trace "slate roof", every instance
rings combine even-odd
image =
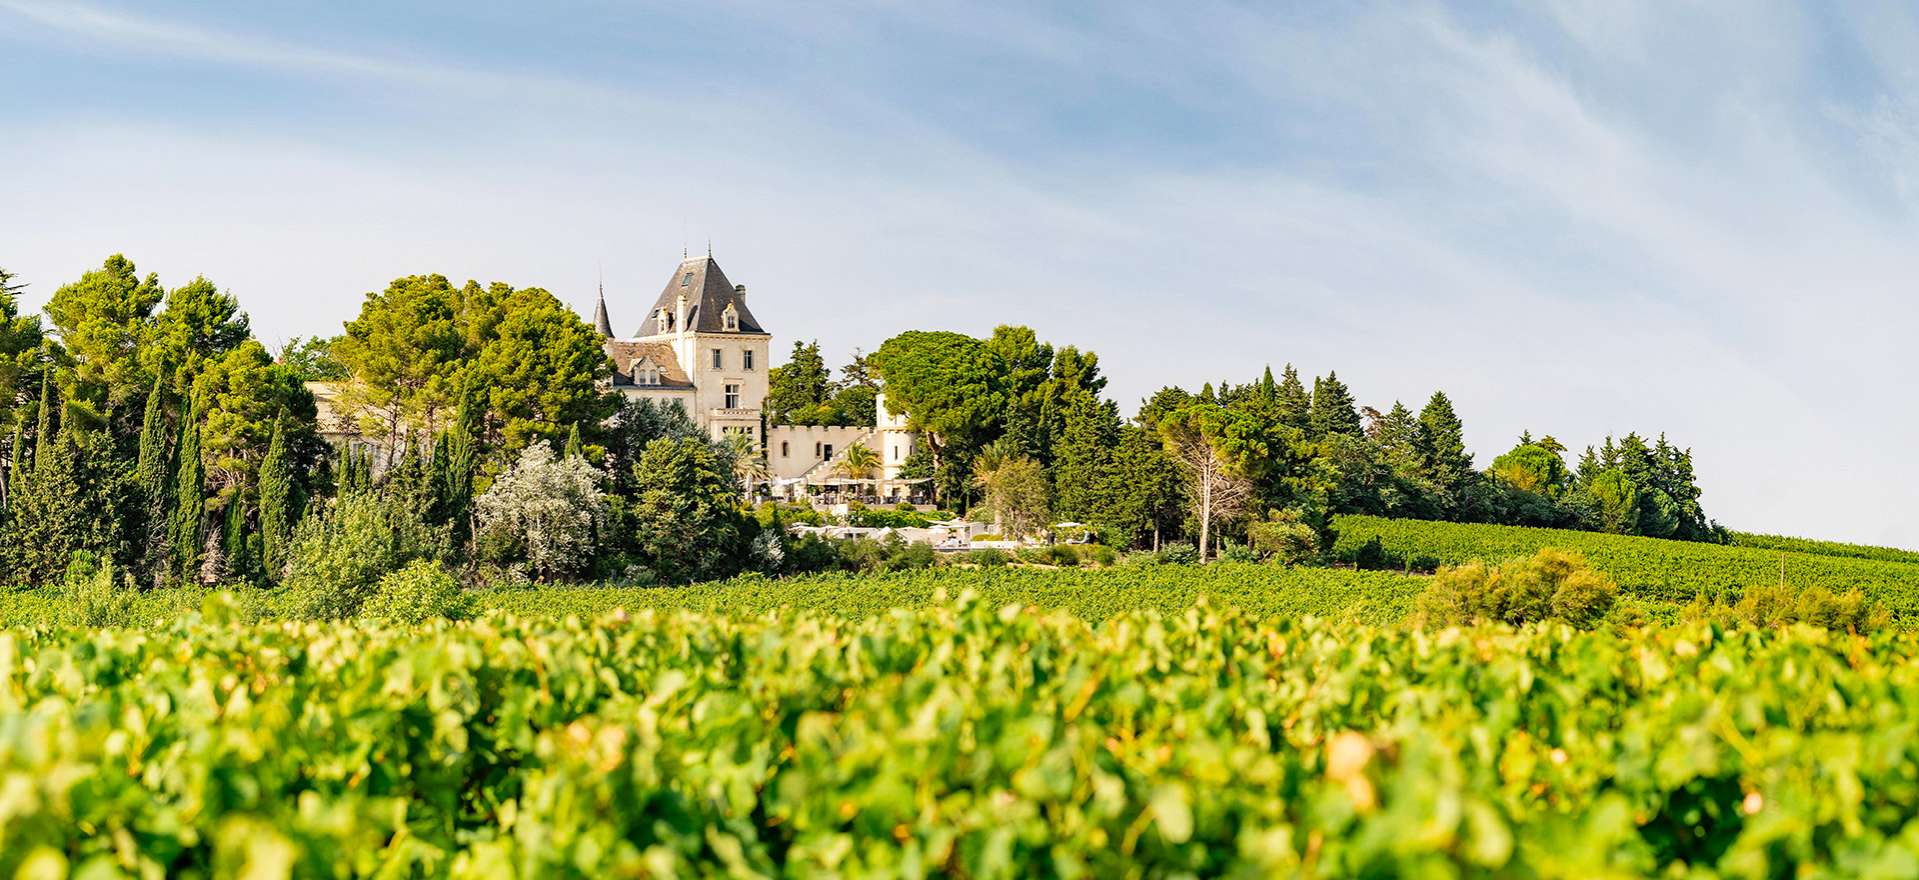
[[[648,309],[637,335],[642,337],[659,335],[655,317],[664,308],[669,316],[676,316],[678,296],[684,291],[688,299],[688,328],[698,333],[716,333],[766,334],[746,305],[745,298],[726,277],[711,255],[684,260],[669,279],[663,291],[652,307]],[[729,304],[736,310],[739,328],[735,331],[724,330],[722,317]]]
[[[594,327],[602,339],[610,339],[613,335],[606,305],[603,284],[599,291],[599,296],[594,315]]]
[[[640,342],[609,340],[603,345],[614,366],[613,385],[658,388],[690,389],[694,387],[679,363],[670,344],[659,342]],[[648,358],[661,370],[659,385],[638,386],[634,378],[635,367]]]

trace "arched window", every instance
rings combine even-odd
[[[724,331],[731,332],[737,332],[739,328],[738,313],[732,304],[729,303],[722,316],[722,326]]]

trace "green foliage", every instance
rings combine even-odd
[[[292,475],[289,470],[286,416],[282,413],[276,420],[266,454],[259,469],[259,528],[263,573],[269,582],[278,582],[285,572],[288,554],[287,549],[293,527],[300,517],[299,498],[295,492]]]
[[[508,463],[536,441],[564,444],[568,433],[583,424],[595,425],[611,414],[617,401],[601,392],[596,383],[608,376],[611,368],[597,332],[554,296],[536,287],[501,293],[498,320],[473,353],[464,381],[478,390],[488,418],[489,437],[497,437],[496,461]]]
[[[1844,553],[1808,554],[1758,548],[1611,535],[1582,531],[1426,522],[1347,516],[1335,520],[1339,535],[1333,557],[1350,563],[1359,549],[1377,538],[1396,570],[1408,557],[1449,565],[1530,555],[1546,547],[1566,548],[1584,556],[1594,568],[1611,576],[1628,596],[1683,605],[1703,596],[1706,601],[1732,602],[1749,587],[1785,584],[1792,591],[1824,590],[1839,596],[1859,589],[1867,599],[1901,619],[1919,617],[1919,564],[1888,558],[1862,558]]]
[[[966,558],[968,562],[983,568],[992,568],[1003,567],[1009,564],[1010,560],[1008,556],[1004,551],[994,548],[981,548],[968,551]]]
[[[1264,520],[1247,525],[1247,537],[1251,548],[1259,556],[1284,565],[1303,565],[1317,563],[1321,556],[1320,534],[1295,511],[1271,511]]]
[[[1516,625],[1554,620],[1582,628],[1592,628],[1605,618],[1618,595],[1618,586],[1602,573],[1592,570],[1580,554],[1547,547],[1533,556],[1496,565],[1477,562],[1441,569],[1430,588],[1421,596],[1420,608],[1430,622],[1446,625],[1497,623]]]
[[[332,347],[336,340],[317,336],[312,336],[304,339],[295,338],[285,343],[279,352],[276,360],[287,368],[299,382],[335,382],[349,378],[350,372],[333,354]]]
[[[471,607],[470,597],[457,581],[438,561],[416,560],[405,567],[382,577],[374,591],[360,608],[360,616],[398,625],[409,626],[440,618],[460,619],[468,615]]]
[[[177,445],[174,501],[170,532],[171,561],[173,577],[182,584],[200,583],[206,501],[200,425],[202,410],[201,399],[194,397],[181,421],[180,439]]]
[[[1051,487],[1039,462],[1026,456],[1006,457],[992,455],[983,459],[977,469],[977,480],[984,494],[985,510],[1000,531],[1014,539],[1022,539],[1037,534],[1050,520]]]
[[[288,614],[299,619],[322,620],[349,618],[357,615],[382,578],[415,560],[440,558],[445,552],[445,533],[428,528],[408,507],[373,492],[355,492],[341,496],[328,508],[312,509],[295,530],[290,549],[290,562],[285,584]]]
[[[85,273],[79,281],[59,287],[46,304],[46,312],[60,336],[61,345],[74,360],[67,397],[76,406],[96,413],[139,399],[153,383],[153,375],[141,360],[142,345],[154,335],[153,311],[166,295],[156,275],[140,278],[134,263],[119,254],[105,260],[101,268]]]
[[[1746,588],[1733,604],[1697,602],[1687,608],[1688,616],[1713,620],[1721,623],[1769,627],[1803,625],[1853,632],[1866,632],[1887,627],[1891,621],[1890,613],[1881,605],[1869,599],[1862,590],[1854,588],[1838,595],[1822,587],[1802,589],[1776,585]]]
[[[1729,536],[1729,543],[1735,546],[1808,555],[1828,556],[1919,564],[1919,551],[1769,535],[1733,532]]]
[[[18,427],[22,404],[40,383],[45,366],[44,351],[45,334],[38,316],[20,314],[18,293],[25,285],[13,283],[13,274],[0,269],[0,428],[12,425]]]
[[[660,438],[649,444],[634,467],[635,499],[627,513],[627,522],[634,548],[648,566],[669,582],[685,582],[729,575],[738,570],[744,544],[732,475],[715,446],[702,438],[684,437],[677,439]]]

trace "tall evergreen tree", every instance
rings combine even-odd
[[[34,440],[35,444],[33,468],[37,472],[51,450],[53,443],[53,433],[55,429],[54,411],[59,405],[59,393],[52,383],[51,370],[43,374]]]
[[[222,577],[228,582],[255,582],[258,578],[257,551],[261,545],[248,525],[246,495],[236,491],[229,499],[224,511],[221,539],[222,555]]]
[[[1279,417],[1283,424],[1301,431],[1309,431],[1310,425],[1311,397],[1301,381],[1295,368],[1290,363],[1284,366],[1282,378],[1277,391]]]
[[[563,456],[567,459],[584,458],[584,448],[579,424],[575,423],[570,430],[564,448]]]
[[[182,583],[194,583],[200,579],[204,537],[205,495],[204,466],[201,453],[200,402],[196,395],[190,401],[186,416],[182,420],[177,455],[174,508],[170,531],[174,573]]]
[[[277,582],[286,568],[287,556],[286,551],[293,527],[299,516],[288,459],[286,414],[282,412],[276,419],[268,450],[259,470],[259,507],[261,560],[267,582]]]
[[[149,572],[156,574],[162,569],[170,528],[169,516],[172,497],[172,468],[169,453],[165,409],[164,378],[157,379],[147,399],[139,441],[135,474],[140,519],[135,534],[142,563]]]
[[[0,490],[4,490],[5,505],[10,507],[14,497],[25,485],[24,458],[24,425],[16,420],[10,448],[10,457],[5,475],[4,486],[0,486]]]
[[[1466,450],[1463,435],[1463,425],[1447,396],[1441,391],[1436,391],[1419,414],[1418,446],[1424,466],[1424,474],[1443,494],[1443,507],[1450,518],[1459,518],[1466,512],[1471,481],[1475,475],[1471,454]]]
[[[1353,398],[1347,387],[1337,377],[1336,372],[1330,372],[1327,376],[1316,381],[1310,404],[1309,431],[1314,438],[1335,435],[1357,437],[1363,435],[1363,426]]]

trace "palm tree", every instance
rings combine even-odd
[[[878,454],[866,445],[857,443],[846,448],[842,454],[842,459],[835,469],[838,474],[849,480],[865,480],[872,471],[880,466],[882,462]]]
[[[755,487],[769,479],[770,470],[758,445],[751,434],[746,432],[730,432],[725,436],[733,462],[733,475],[742,487],[743,495],[747,501],[751,501]]]

